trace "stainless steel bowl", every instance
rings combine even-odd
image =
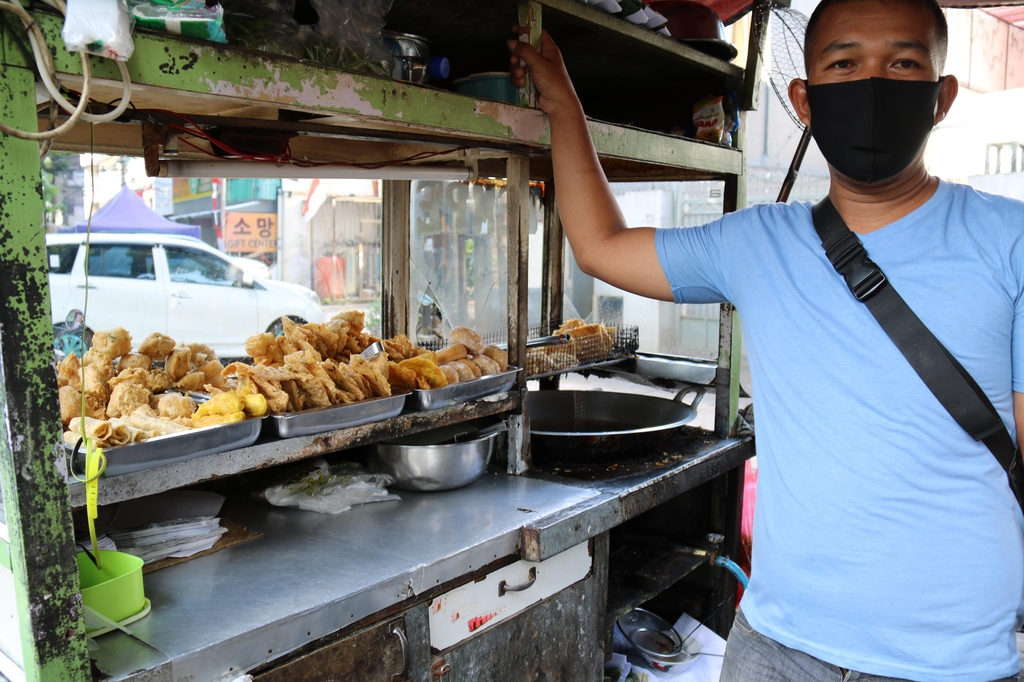
[[[462,424],[417,434],[377,445],[368,460],[368,468],[371,472],[388,474],[395,479],[394,487],[405,490],[422,491],[442,491],[466,486],[480,478],[486,470],[494,451],[499,432],[506,430],[504,423],[483,429],[478,426]],[[459,442],[449,442],[458,437]]]
[[[433,54],[433,44],[426,38],[416,35],[384,30],[380,33],[387,46],[396,57],[413,57],[428,61]]]
[[[684,640],[671,624],[655,614],[642,608],[637,608],[618,619],[618,624],[627,640],[653,667],[662,672],[685,669],[694,663],[701,653],[701,646],[694,638],[688,637]]]

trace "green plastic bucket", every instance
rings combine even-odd
[[[485,72],[471,75],[453,82],[456,91],[467,95],[515,104],[519,103],[519,90],[510,82],[510,76],[508,72]]]
[[[101,614],[112,621],[119,622],[141,611],[145,606],[142,571],[143,560],[132,555],[114,551],[100,550],[102,569],[98,569],[88,555],[80,551],[76,557],[84,605]]]

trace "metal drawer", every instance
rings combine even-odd
[[[589,542],[583,542],[542,562],[531,562],[523,560],[497,570],[477,582],[467,584],[437,597],[429,604],[428,615],[431,648],[443,651],[515,615],[588,576],[593,564]]]

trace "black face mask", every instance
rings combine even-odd
[[[854,180],[867,183],[885,180],[906,169],[922,150],[933,127],[935,110],[941,82],[899,80],[878,78],[808,86],[807,93],[812,121],[812,134],[825,158],[837,171]]]

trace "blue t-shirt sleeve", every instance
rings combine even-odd
[[[1014,310],[1011,343],[1012,377],[1012,388],[1014,392],[1024,393],[1024,243],[1018,239],[1011,249],[1011,267],[1018,283],[1018,289],[1016,298],[1014,302]]]
[[[658,258],[671,288],[676,303],[719,303],[731,300],[729,282],[724,254],[726,250],[724,245],[726,230],[726,218],[697,227],[658,229],[655,234],[655,242]]]

